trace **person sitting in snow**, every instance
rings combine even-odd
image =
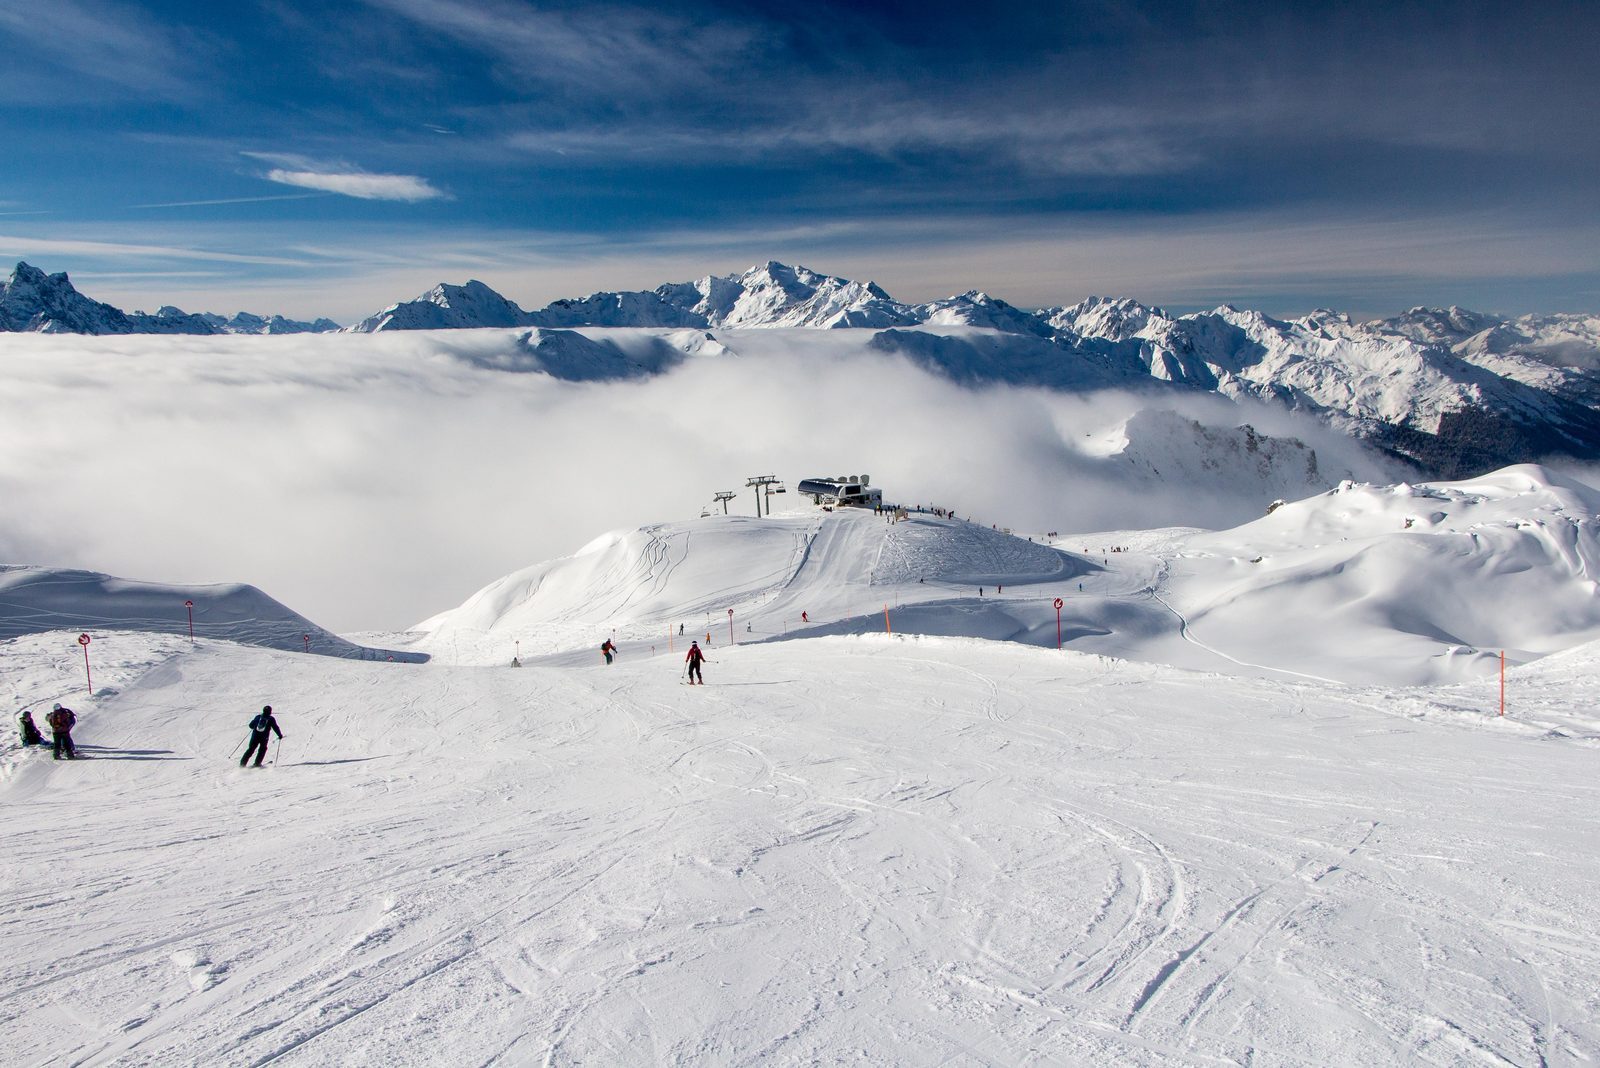
[[[283,735],[273,715],[271,705],[263,706],[262,712],[250,721],[249,728],[251,732],[250,743],[240,763],[241,767],[245,767],[253,755],[255,759],[254,767],[261,767],[269,745],[271,734],[275,732],[281,742]]]
[[[607,665],[612,664],[614,657],[618,651],[610,639],[606,639],[600,647]]]
[[[52,728],[53,740],[53,759],[60,760],[65,752],[67,759],[77,759],[77,754],[70,734],[76,722],[75,713],[58,702],[53,705],[53,709],[47,718],[48,725]]]
[[[27,746],[44,745],[44,740],[32,717],[30,710],[25,709],[20,713],[19,722],[22,745]]]

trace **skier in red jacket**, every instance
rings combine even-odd
[[[71,732],[76,722],[75,713],[56,702],[47,718],[47,723],[51,728],[53,736],[53,759],[60,760],[64,751],[68,759],[76,759],[77,755],[71,736]]]
[[[689,684],[694,685],[697,681],[703,686],[703,678],[701,674],[701,664],[705,659],[699,647],[697,642],[692,641],[686,657]]]

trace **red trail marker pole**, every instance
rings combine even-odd
[[[1054,604],[1056,615],[1058,641],[1057,642],[1058,652],[1062,647],[1062,638],[1061,613],[1064,603],[1060,597],[1054,599]]]
[[[1503,649],[1500,654],[1500,706],[1499,715],[1503,717],[1505,713],[1505,654]]]
[[[86,633],[81,633],[77,640],[83,650],[84,656],[86,676],[86,682],[89,696],[93,697],[92,680],[88,651],[88,647],[91,641],[90,636]]]
[[[192,643],[194,640],[193,617],[194,602],[191,600],[186,600],[185,605],[188,615],[188,624],[189,636]]]

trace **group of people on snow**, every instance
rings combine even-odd
[[[701,665],[706,660],[697,640],[692,640],[686,656],[686,673],[690,685],[697,683],[703,685],[704,681],[701,672]],[[619,650],[609,638],[601,644],[600,649],[607,665],[611,665],[619,654]],[[521,666],[514,659],[513,666]],[[681,623],[679,633],[684,632]]]
[[[253,758],[255,767],[261,767],[268,748],[271,735],[275,734],[280,740],[284,737],[269,704],[248,725],[250,731],[249,746],[239,763],[242,768]],[[78,720],[74,711],[56,702],[46,718],[47,724],[52,731],[53,759],[79,759],[71,734]],[[24,747],[42,746],[46,743],[29,709],[23,709],[18,718],[21,743]]]
[[[76,714],[56,701],[45,719],[52,732],[53,759],[77,759],[76,749],[70,734],[76,723]],[[43,746],[45,741],[32,717],[31,710],[24,709],[19,716],[19,727],[23,747]]]
[[[686,675],[690,684],[704,684],[700,665],[706,660],[697,640],[692,640],[686,656]],[[612,641],[608,638],[601,644],[600,649],[607,665],[612,664],[619,651]],[[680,624],[680,634],[683,629]]]

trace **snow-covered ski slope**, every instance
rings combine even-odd
[[[403,639],[429,663],[361,662],[140,630],[97,631],[92,698],[72,630],[21,634],[0,644],[0,689],[15,708],[75,707],[84,762],[0,742],[1,1013],[7,1064],[759,1064],[1580,1065],[1600,1060],[1600,792],[1593,492],[1531,466],[1453,485],[1344,486],[1228,532],[1157,531],[1030,541],[961,520],[810,512],[764,519],[721,517],[603,535],[574,556],[513,573]],[[248,719],[270,702],[287,735],[261,772],[234,765]],[[705,687],[680,685],[684,642],[710,631]],[[1508,645],[1507,716],[1498,717],[1498,641]],[[614,630],[623,655],[606,668],[595,647]],[[1062,596],[1065,651],[1056,651],[1054,597]]]
[[[1474,708],[1436,704],[1423,694],[1214,675],[974,639],[859,636],[714,649],[706,687],[679,686],[670,662],[625,656],[613,667],[493,669],[336,661],[250,648],[127,634],[115,693],[75,703],[89,761],[69,764],[7,750],[1,1014],[10,1064],[1021,1064],[1583,1064],[1600,1055],[1596,737],[1485,717],[1494,695],[1477,686]],[[33,635],[7,646],[7,681],[54,694],[70,686],[72,664]],[[264,696],[274,702],[286,733],[275,769],[240,771],[228,757]],[[1592,691],[1593,656],[1540,665],[1541,693],[1564,704]]]
[[[1405,685],[1478,679],[1498,672],[1500,653],[1515,665],[1600,637],[1600,493],[1538,467],[1525,464],[1465,482],[1385,486],[1348,483],[1227,532],[1169,531],[1068,536],[1053,545],[966,522],[915,513],[900,521],[862,511],[802,511],[772,518],[714,517],[603,535],[573,556],[526,568],[486,587],[460,607],[420,623],[414,648],[458,663],[485,664],[582,650],[589,656],[608,637],[638,653],[680,651],[690,638],[748,641],[890,631],[1009,640],[1054,648],[1058,639],[1054,599],[1062,599],[1060,640],[1071,649],[1209,670],[1308,676],[1332,681]]]

